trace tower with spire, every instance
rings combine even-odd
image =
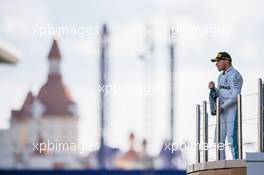
[[[43,105],[45,109],[44,111],[44,115],[49,116],[59,115],[62,116],[77,116],[77,112],[76,103],[74,102],[70,92],[67,87],[63,82],[60,66],[61,66],[61,61],[62,59],[60,51],[58,47],[58,45],[57,40],[53,40],[52,46],[48,55],[49,69],[47,81],[42,87],[39,92],[38,97],[38,98]]]

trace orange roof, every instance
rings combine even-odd
[[[61,79],[62,78],[55,78],[50,77],[46,83],[41,88],[37,97],[40,101],[45,107],[45,110],[44,115],[72,115],[71,111],[69,111],[69,105],[74,104],[76,103],[72,100],[72,98],[68,89],[63,83]]]
[[[35,98],[31,91],[29,91],[22,106],[20,110],[12,110],[11,113],[12,117],[15,117],[17,119],[21,119],[21,120],[25,119],[30,116],[32,115],[32,109],[31,111],[32,107],[31,109],[33,103],[35,99]]]

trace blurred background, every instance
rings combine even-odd
[[[216,81],[219,73],[210,59],[214,58],[219,51],[227,51],[232,57],[234,67],[239,70],[244,79],[242,94],[248,95],[243,108],[245,115],[254,120],[257,115],[257,95],[257,78],[263,77],[263,62],[261,49],[264,45],[263,28],[262,2],[257,0],[251,1],[247,0],[242,2],[237,0],[213,2],[206,0],[197,2],[193,0],[185,1],[181,0],[173,1],[168,0],[122,1],[118,0],[104,1],[86,1],[38,0],[14,1],[0,0],[0,133],[0,169],[122,169],[126,170],[139,169],[185,169],[187,165],[195,161],[195,148],[186,148],[195,144],[195,106],[208,98],[209,91],[207,87],[209,81]],[[256,133],[256,122],[252,121],[244,127],[248,132],[244,133],[244,142],[253,144],[244,147],[250,151],[255,151]],[[185,148],[176,148],[176,144]]]

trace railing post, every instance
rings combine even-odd
[[[203,142],[204,146],[203,144],[203,154],[204,162],[207,162],[208,160],[208,120],[207,109],[207,105],[206,101],[203,101],[203,128],[204,126],[203,133],[203,140],[204,138]]]
[[[243,147],[242,132],[242,98],[241,94],[237,96],[238,112],[237,131],[238,143],[238,151],[239,155],[238,155],[239,157],[237,158],[242,159],[243,159]]]
[[[263,141],[264,143],[263,139],[264,141],[263,132],[263,88],[262,79],[259,79],[258,82],[258,152],[264,152]]]
[[[220,102],[219,98],[217,98],[217,102],[215,103],[217,103],[216,107],[217,105],[216,116],[216,160],[220,160],[220,151],[219,147],[220,141],[220,123],[221,125],[220,120]]]
[[[196,108],[196,163],[200,163],[200,136],[201,120],[201,116],[200,105],[197,105]]]

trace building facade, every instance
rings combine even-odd
[[[5,157],[4,159],[0,158],[0,168],[25,168],[29,169],[34,168],[48,169],[53,168],[76,168],[80,167],[78,160],[78,148],[71,145],[78,143],[78,122],[79,120],[77,106],[70,93],[63,81],[63,77],[61,73],[61,63],[62,57],[56,40],[54,40],[48,56],[49,70],[46,83],[41,88],[38,94],[34,95],[32,92],[28,92],[21,109],[11,111],[10,127],[6,130],[0,130],[0,157]]]

